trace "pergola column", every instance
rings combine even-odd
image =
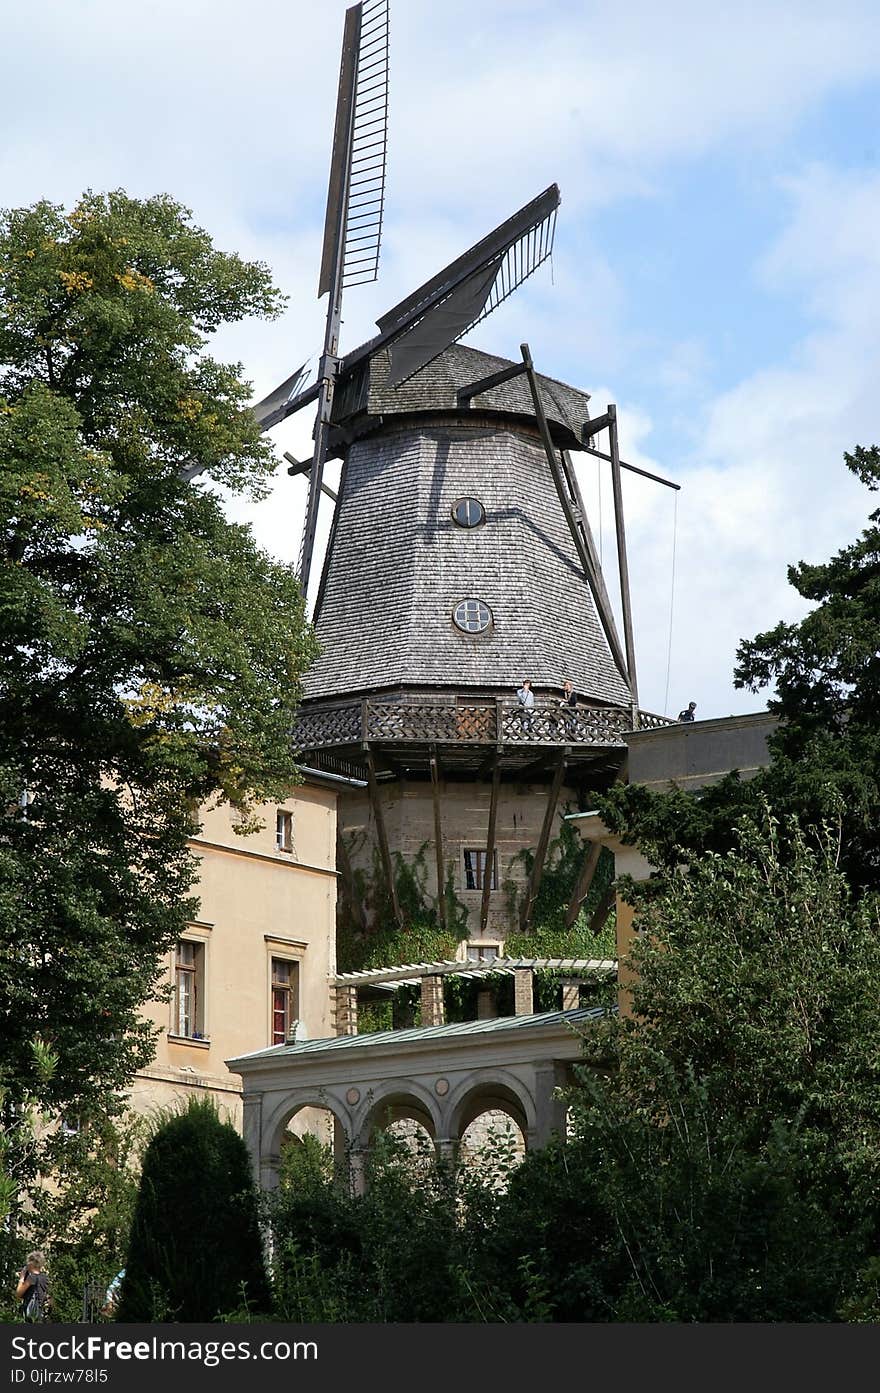
[[[517,1016],[534,1014],[533,988],[534,975],[531,968],[516,968],[514,974],[514,1014]]]
[[[534,1101],[536,1112],[536,1118],[534,1132],[534,1144],[536,1148],[544,1148],[555,1134],[564,1142],[566,1135],[566,1123],[567,1105],[564,1099],[554,1096],[556,1090],[566,1083],[566,1072],[564,1066],[552,1061],[546,1064],[535,1065]]]
[[[422,977],[420,990],[421,998],[421,1026],[436,1026],[443,1025],[445,1020],[445,1013],[443,991],[443,980],[441,976],[431,975]]]
[[[335,1032],[337,1036],[350,1035],[358,1035],[358,1010],[357,989],[355,985],[338,985],[333,989],[334,1003]]]
[[[561,1004],[561,1009],[564,1011],[578,1009],[580,1002],[580,982],[563,980],[561,984],[562,989]]]

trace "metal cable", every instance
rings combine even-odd
[[[678,492],[677,489],[674,493],[674,507],[670,597],[667,658],[666,684],[664,700],[664,714],[668,715],[668,704],[670,680],[674,606],[677,530]]]

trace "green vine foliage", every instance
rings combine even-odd
[[[611,852],[603,851],[587,898],[573,926],[565,926],[566,913],[590,848],[563,817],[558,835],[551,841],[529,929],[524,934],[518,931],[520,905],[524,892],[511,877],[504,884],[510,928],[505,951],[511,956],[558,957],[612,957],[616,954],[614,915],[608,918],[598,934],[590,933],[590,920],[613,881],[614,864]],[[525,848],[512,861],[521,861],[527,881],[534,863],[534,851]]]
[[[371,874],[360,868],[353,872],[353,883],[342,888],[337,929],[337,959],[339,971],[357,971],[399,963],[447,960],[454,957],[458,943],[469,935],[468,911],[454,891],[455,862],[449,861],[445,889],[446,929],[440,924],[436,904],[428,889],[434,866],[429,867],[431,844],[424,842],[410,863],[398,852],[394,852],[395,886],[404,926],[396,925],[377,847],[373,849]],[[513,878],[503,883],[508,925],[504,949],[509,956],[607,958],[616,954],[614,915],[610,916],[597,934],[590,931],[590,919],[613,881],[614,865],[611,854],[603,851],[589,895],[573,926],[565,926],[566,913],[589,848],[565,819],[550,846],[530,929],[524,934],[517,930],[522,891]],[[513,1015],[513,978],[501,974],[480,981],[450,977],[443,985],[448,1022],[476,1019],[478,992],[491,989],[495,997],[494,1012],[500,1015]],[[418,987],[398,989],[392,1000],[360,1001],[359,1031],[370,1032],[420,1024],[420,999]],[[552,973],[536,973],[534,983],[535,1011],[548,1011],[560,1008],[559,980]],[[610,997],[608,983],[584,989],[582,995],[591,1005]],[[517,856],[527,880],[534,861],[534,851],[526,849]],[[362,833],[348,842],[350,860],[364,847]]]
[[[393,852],[395,888],[403,922],[402,928],[396,923],[378,848],[373,848],[371,874],[358,867],[353,873],[353,886],[345,887],[341,896],[337,927],[337,963],[339,971],[355,971],[397,963],[441,960],[453,958],[458,942],[467,935],[467,908],[456,896],[454,881],[454,863],[449,862],[444,890],[446,928],[440,922],[434,897],[429,891],[428,855],[430,843],[425,841],[409,863],[400,852]],[[360,847],[353,839],[349,846],[349,856]]]

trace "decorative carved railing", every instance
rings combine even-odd
[[[618,746],[625,742],[621,738],[633,727],[628,713],[606,708],[583,708],[573,711],[557,706],[545,706],[538,704],[530,713],[517,704],[505,704],[502,709],[503,744],[547,745],[581,744]]]
[[[639,711],[639,728],[645,730],[657,729],[679,723],[675,719],[643,711]]]
[[[326,707],[298,712],[293,735],[298,749],[315,749],[335,745],[347,745],[359,742],[362,737],[360,703],[352,703],[342,707]]]
[[[297,748],[302,751],[369,741],[395,743],[418,742],[422,743],[533,746],[562,745],[621,746],[632,727],[629,712],[613,708],[579,707],[573,712],[556,704],[538,702],[530,713],[514,702],[502,701],[480,705],[455,705],[450,703],[367,700],[301,711],[294,731]],[[668,718],[641,712],[640,727],[652,730],[673,723]]]

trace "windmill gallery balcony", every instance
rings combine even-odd
[[[364,699],[310,706],[300,710],[294,731],[296,746],[302,752],[375,743],[383,744],[524,747],[621,748],[634,727],[629,711],[611,707],[581,706],[574,711],[562,710],[557,700],[537,701],[534,710],[527,714],[517,702],[503,699],[466,704],[453,698],[446,700]],[[640,711],[638,726],[644,730],[674,723],[664,717]]]

